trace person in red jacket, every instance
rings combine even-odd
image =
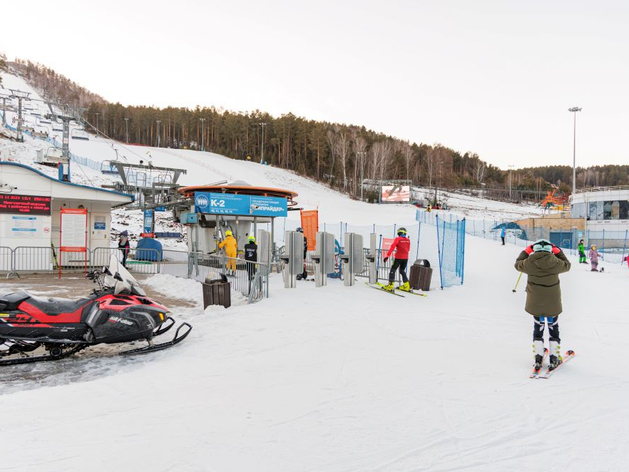
[[[405,291],[411,291],[406,272],[408,261],[410,246],[410,239],[408,238],[406,229],[402,227],[398,229],[397,233],[398,237],[396,237],[387,254],[384,259],[385,264],[395,250],[394,260],[389,275],[389,283],[384,289],[391,291],[395,290],[394,283],[396,270],[398,269],[404,283],[398,289]]]

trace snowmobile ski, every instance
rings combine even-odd
[[[400,297],[405,298],[404,295],[399,294],[393,291],[387,290],[386,290],[382,284],[372,285],[367,282],[365,282],[366,285],[371,288],[396,296]]]
[[[546,379],[550,378],[551,375],[561,367],[573,358],[576,354],[573,350],[569,350],[564,354],[562,362],[559,365],[553,369],[547,368],[545,372],[541,375],[538,376],[539,379]]]
[[[530,376],[531,379],[536,378],[538,378],[542,371],[543,366],[542,365],[545,359],[547,358],[548,354],[548,349],[544,347],[543,357],[542,362],[538,368],[534,365],[531,373]]]
[[[173,346],[181,342],[188,336],[192,329],[192,327],[188,322],[183,322],[176,330],[174,338],[170,341],[157,344],[150,344],[147,346],[140,348],[133,349],[121,352],[119,355],[126,355],[153,352],[159,351]],[[184,328],[186,328],[185,332],[180,335],[180,331]],[[173,326],[171,325],[169,328]]]
[[[396,286],[395,289],[400,291],[401,292],[419,296],[423,297],[427,297],[427,294],[422,293],[413,291],[412,289],[410,290],[403,290],[400,286]]]

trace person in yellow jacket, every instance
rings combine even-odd
[[[227,260],[226,266],[229,275],[235,275],[236,269],[237,245],[237,240],[233,236],[232,231],[228,230],[225,233],[226,237],[219,245],[219,249],[225,248],[226,255],[231,259]]]

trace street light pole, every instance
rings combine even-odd
[[[201,117],[203,118],[200,118],[201,124],[201,150],[203,153],[204,149],[204,124],[205,118]]]
[[[128,145],[129,141],[129,134],[128,123],[129,119],[130,118],[126,117],[123,119],[125,120],[126,132],[126,142]]]
[[[574,203],[574,197],[576,193],[576,118],[577,112],[579,112],[583,109],[578,107],[573,107],[568,109],[568,111],[574,113],[574,119],[573,142],[573,183],[572,199]]]
[[[159,149],[160,145],[160,126],[161,120],[156,120],[157,126],[157,146]]]

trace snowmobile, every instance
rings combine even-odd
[[[8,365],[57,360],[68,357],[86,348],[99,344],[125,343],[144,340],[149,345],[123,351],[118,354],[132,354],[158,351],[178,344],[186,338],[192,329],[191,325],[185,322],[179,325],[171,341],[155,344],[152,339],[169,331],[175,324],[166,307],[148,298],[136,279],[120,263],[113,254],[108,267],[86,273],[87,277],[99,285],[88,297],[75,300],[37,297],[25,291],[20,291],[0,295],[0,365]]]

